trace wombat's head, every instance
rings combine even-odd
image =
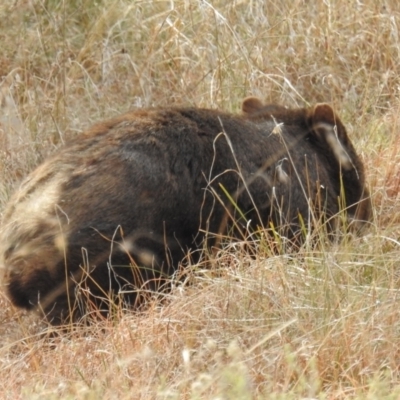
[[[359,222],[368,221],[371,217],[371,203],[369,193],[365,181],[364,166],[353,145],[342,122],[330,105],[323,103],[317,104],[309,108],[288,109],[280,105],[272,104],[264,104],[258,97],[247,97],[242,104],[242,108],[245,118],[257,123],[262,123],[266,121],[273,121],[277,124],[281,124],[292,127],[297,134],[305,139],[318,155],[322,165],[328,172],[334,181],[344,189],[346,203],[350,217]],[[361,224],[354,224],[358,227]]]

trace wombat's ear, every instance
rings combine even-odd
[[[333,125],[337,124],[336,123],[336,117],[334,112],[332,108],[329,104],[323,103],[319,103],[314,106],[312,110],[312,120],[314,124],[323,123],[327,123]]]
[[[335,113],[331,106],[325,103],[319,103],[321,104],[316,104],[312,110],[310,117],[310,124],[313,129],[317,134],[319,136],[320,131],[325,125],[325,129],[334,130],[337,136],[343,143],[347,145],[348,139],[347,133],[344,126],[338,117]]]
[[[348,170],[352,168],[351,158],[347,152],[349,140],[344,126],[331,107],[327,104],[316,104],[313,109],[311,109],[309,117],[309,123],[312,130],[312,134],[316,137],[319,142],[328,146],[344,169]]]
[[[263,108],[264,106],[262,102],[259,98],[255,97],[248,97],[243,100],[242,105],[242,112],[250,114],[256,112]]]

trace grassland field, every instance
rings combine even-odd
[[[23,178],[48,155],[95,122],[138,107],[174,105],[200,106],[239,112],[242,98],[253,95],[294,108],[328,101],[337,110],[365,164],[373,205],[373,220],[362,236],[345,235],[340,243],[327,243],[317,249],[305,246],[296,254],[274,254],[263,244],[253,258],[237,242],[219,252],[210,271],[201,265],[187,277],[191,284],[177,284],[161,303],[156,297],[142,313],[123,312],[91,326],[72,329],[58,335],[37,316],[15,309],[0,290],[0,399],[225,399],[400,399],[400,34],[400,3],[396,0],[325,0],[321,1],[291,0],[162,0],[8,0],[0,3],[0,212]]]

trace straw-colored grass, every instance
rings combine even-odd
[[[303,249],[297,254],[273,255],[264,244],[252,258],[238,245],[230,245],[216,256],[212,271],[199,267],[189,275],[191,285],[177,284],[162,302],[154,299],[142,313],[120,312],[115,317],[57,335],[36,316],[15,310],[0,291],[0,399],[9,399],[341,399],[396,399],[400,397],[400,197],[400,5],[397,0],[364,1],[327,0],[314,2],[302,0],[263,1],[259,0],[141,0],[17,0],[0,2],[0,211],[22,178],[48,154],[94,122],[137,107],[179,104],[212,107],[237,112],[245,95],[257,95],[268,101],[295,107],[329,101],[339,113],[365,163],[374,206],[374,219],[363,237],[347,237],[339,244],[332,244],[321,251]]]

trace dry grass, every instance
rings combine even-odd
[[[400,306],[400,205],[399,201],[400,175],[400,6],[397,0],[327,1],[197,0],[160,1],[98,0],[17,0],[0,3],[0,209],[22,177],[65,140],[97,121],[134,107],[181,104],[237,110],[243,97],[252,94],[290,106],[327,101],[335,105],[366,164],[374,205],[374,221],[363,238],[349,238],[320,252],[305,249],[296,255],[271,256],[263,245],[254,259],[235,246],[219,254],[215,261],[216,274],[199,269],[191,275],[192,285],[177,285],[162,303],[154,301],[143,314],[122,313],[111,320],[55,335],[36,318],[13,309],[1,293],[0,399],[248,399],[259,398],[278,399],[319,398],[397,399],[400,395]]]

